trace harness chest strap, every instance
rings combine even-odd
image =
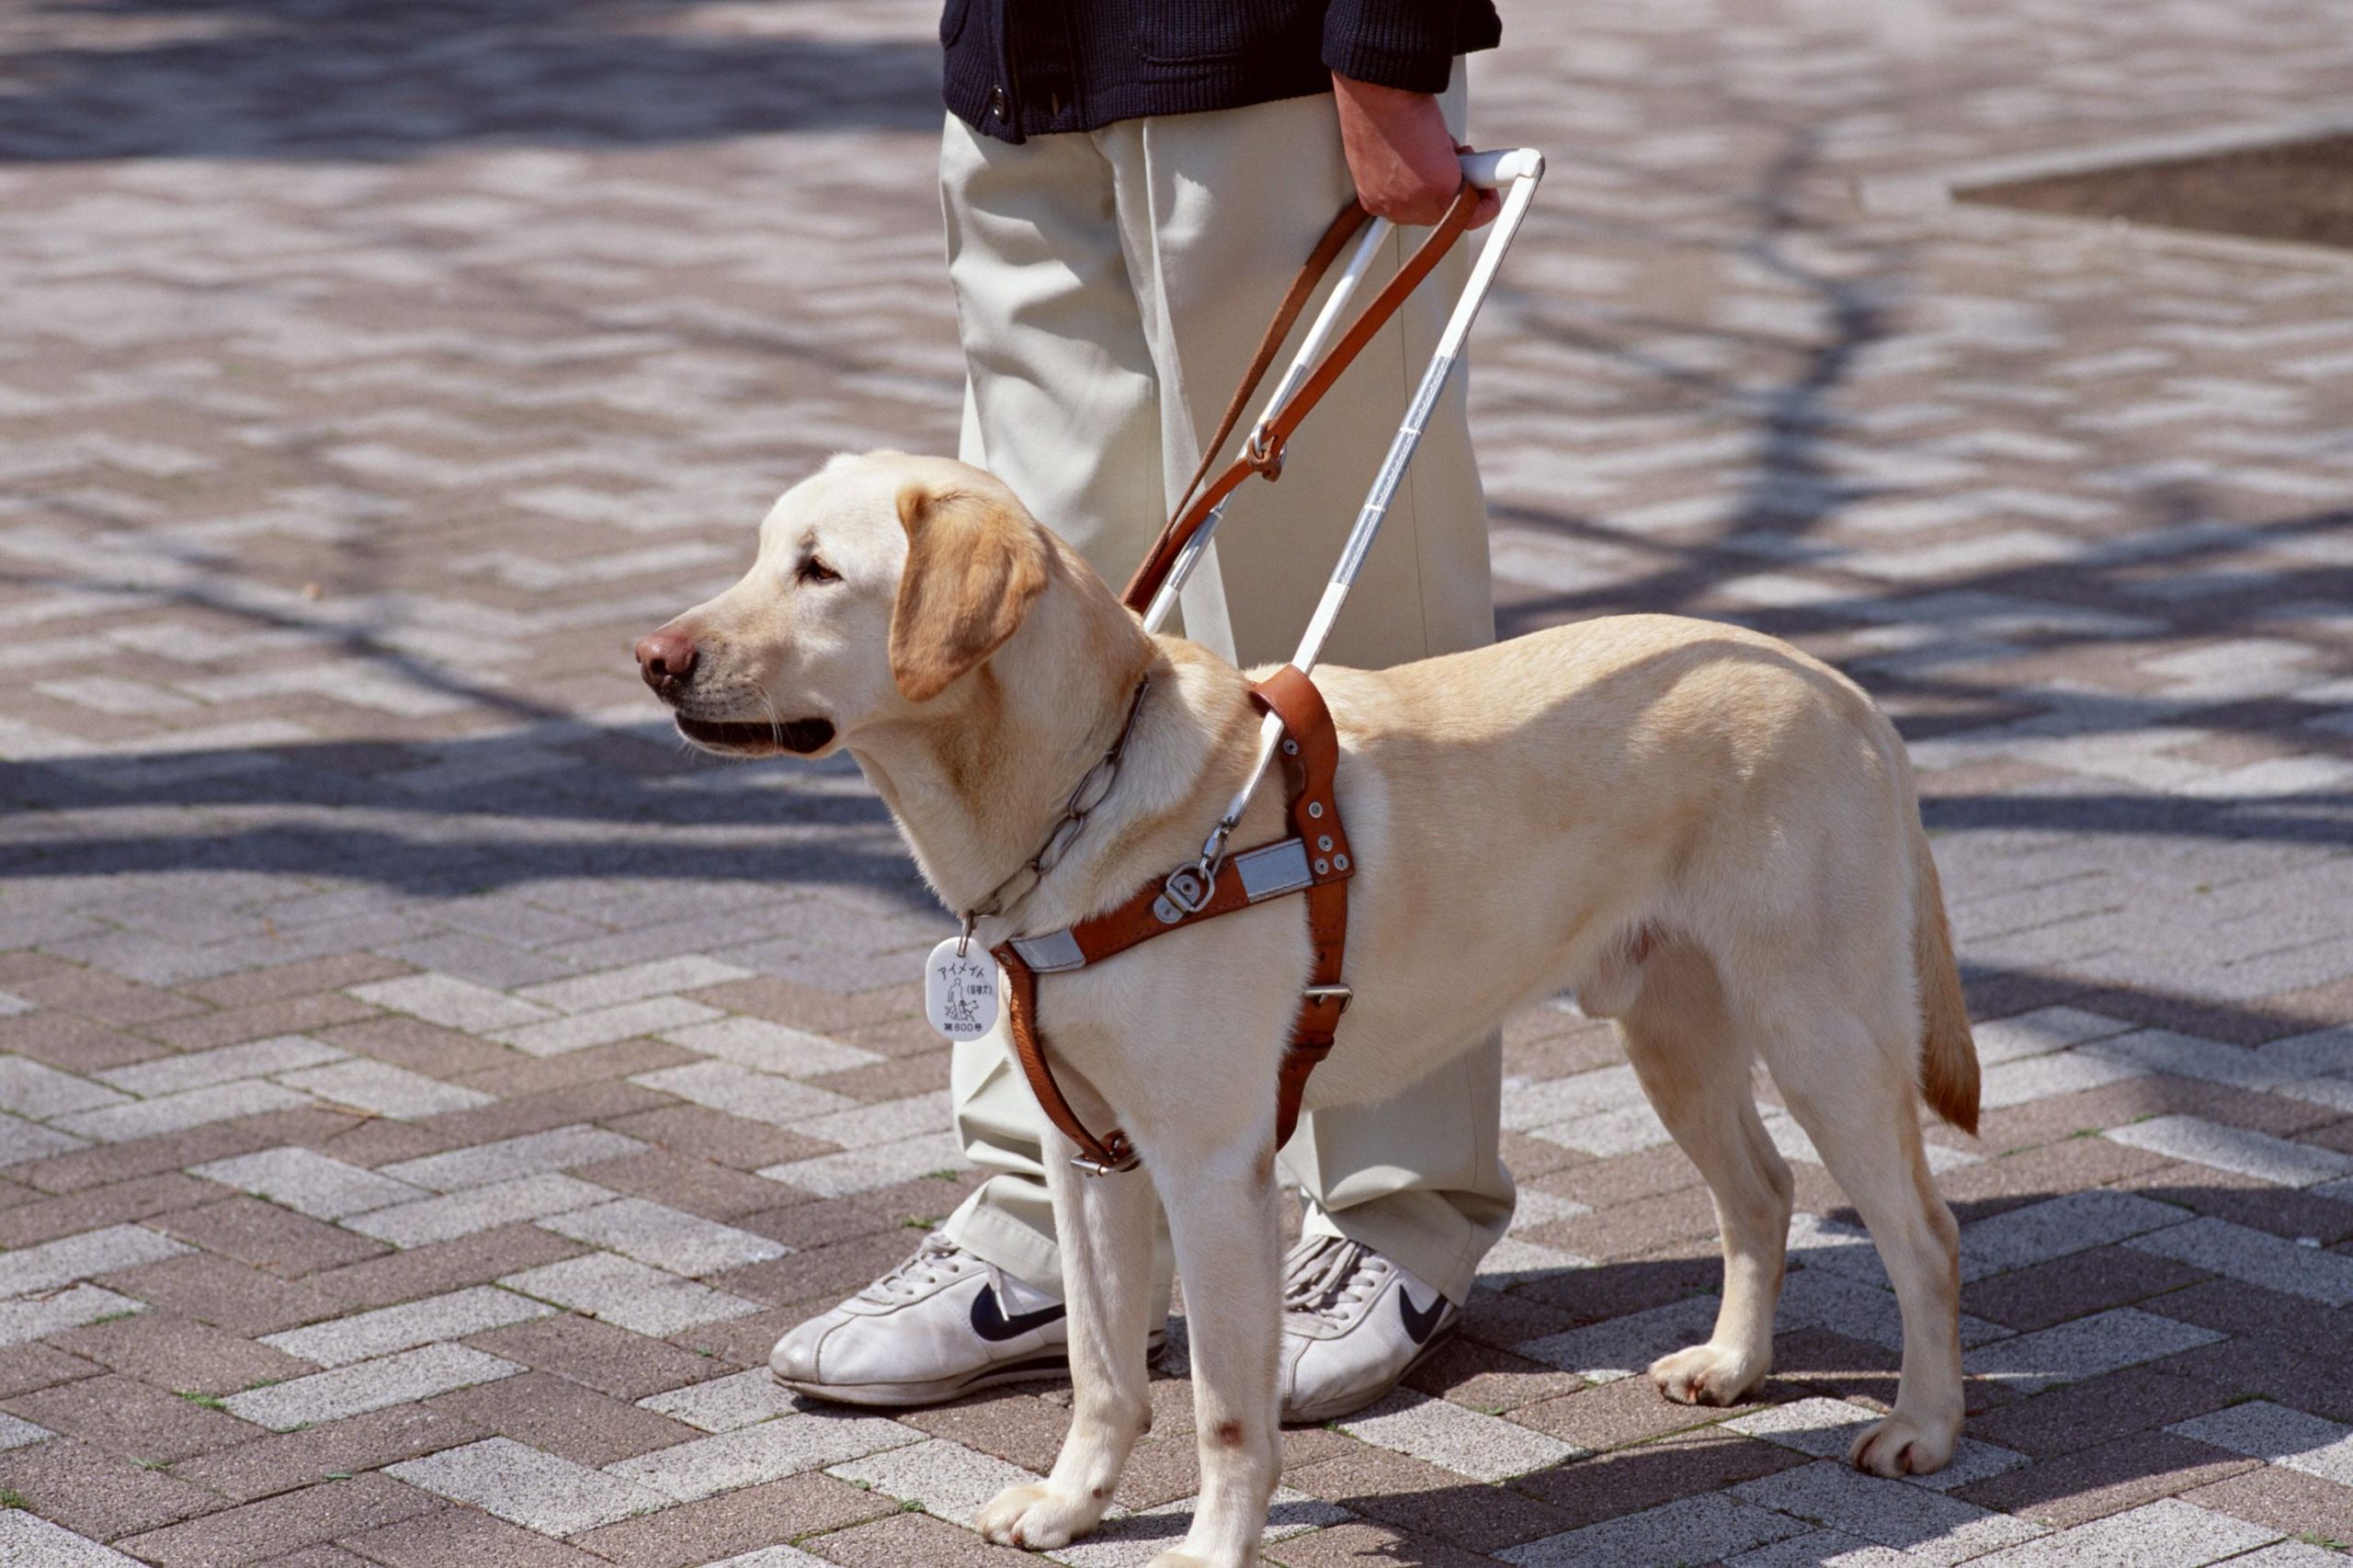
[[[1297,765],[1299,785],[1289,804],[1293,836],[1228,856],[1206,890],[1189,867],[1148,885],[1121,905],[1064,930],[1007,940],[992,950],[1007,977],[1008,1025],[1015,1056],[1049,1120],[1078,1147],[1078,1165],[1097,1174],[1132,1169],[1141,1160],[1124,1132],[1116,1128],[1098,1138],[1086,1127],[1055,1080],[1037,1017],[1038,976],[1081,969],[1158,936],[1291,892],[1304,892],[1312,954],[1310,972],[1278,1073],[1277,1147],[1294,1132],[1308,1077],[1332,1049],[1337,1022],[1351,995],[1342,980],[1347,930],[1347,884],[1355,862],[1338,815],[1335,785],[1340,746],[1327,709],[1309,676],[1288,665],[1253,687],[1253,701],[1279,715],[1287,733],[1284,750]]]

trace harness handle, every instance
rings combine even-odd
[[[1288,290],[1178,508],[1122,592],[1123,604],[1140,615],[1147,610],[1187,546],[1232,492],[1256,472],[1278,479],[1288,437],[1465,231],[1482,192],[1467,180],[1438,224],[1290,395],[1256,427],[1245,447],[1205,489],[1201,483],[1306,303],[1345,244],[1367,221],[1364,210],[1353,199],[1335,218]]]

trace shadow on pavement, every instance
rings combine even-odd
[[[0,161],[47,162],[134,158],[399,160],[456,144],[606,149],[808,130],[938,130],[939,50],[926,38],[902,40],[694,30],[695,4],[618,5],[606,0],[435,0],[390,6],[378,0],[120,0],[72,9],[74,43],[30,42],[0,59]],[[125,29],[118,48],[85,40],[110,25]]]

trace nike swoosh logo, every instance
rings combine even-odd
[[[1417,1310],[1411,1300],[1410,1293],[1401,1287],[1398,1293],[1401,1317],[1408,1334],[1417,1345],[1427,1344],[1445,1314],[1448,1303],[1442,1293],[1435,1298],[1427,1310]]]
[[[1066,1314],[1066,1307],[1061,1304],[1008,1317],[1004,1311],[994,1286],[984,1285],[974,1300],[971,1318],[972,1329],[984,1341],[995,1343],[1008,1341],[1062,1320]]]

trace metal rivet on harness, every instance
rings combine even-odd
[[[1329,860],[1320,858],[1313,862],[1313,868],[1315,874],[1319,876],[1326,874],[1330,868]]]
[[[1317,846],[1319,850],[1329,852],[1333,847],[1333,840],[1329,835],[1320,835],[1317,841]]]
[[[1299,750],[1297,741],[1286,738],[1282,744],[1282,750],[1286,756],[1296,756]]]
[[[1334,858],[1333,863],[1336,869],[1343,871],[1348,870],[1350,864],[1349,857],[1344,854]]]
[[[1311,801],[1307,808],[1307,813],[1312,818],[1321,818],[1324,814],[1324,809],[1321,801]]]

